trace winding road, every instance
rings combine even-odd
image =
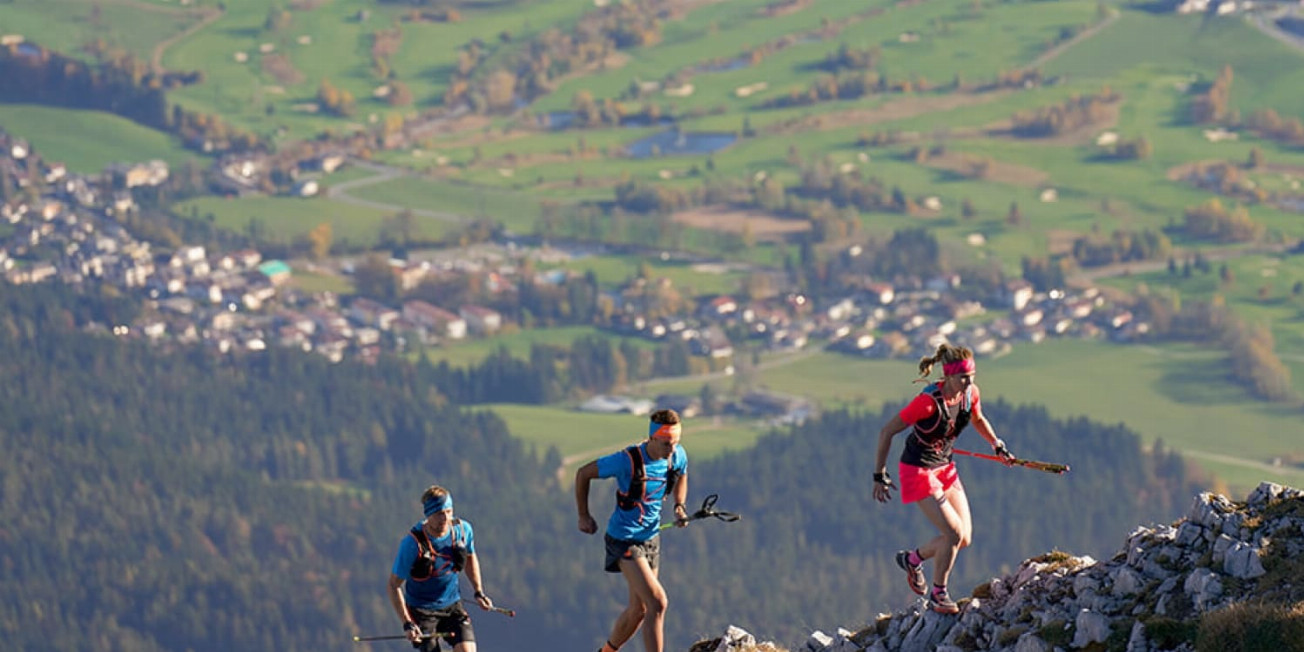
[[[347,193],[355,189],[387,182],[400,177],[417,177],[417,175],[406,169],[351,158],[351,165],[374,172],[376,175],[343,182],[329,186],[326,193],[327,198],[346,203],[377,209],[398,212],[406,210],[417,216],[426,217],[456,224],[470,223],[471,218],[461,214],[444,211],[409,207],[405,205],[387,203],[353,196]]]

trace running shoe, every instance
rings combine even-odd
[[[929,605],[932,610],[938,613],[945,614],[955,614],[959,612],[959,607],[954,601],[950,599],[946,589],[942,589],[934,588],[929,594]]]
[[[919,595],[924,595],[927,588],[927,583],[922,568],[922,564],[916,565],[910,563],[909,559],[910,551],[899,551],[896,555],[895,559],[898,566],[906,572],[909,585],[912,591]]]

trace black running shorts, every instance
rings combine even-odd
[[[460,602],[442,610],[433,610],[409,607],[409,612],[424,634],[436,633],[440,636],[425,639],[418,648],[422,652],[436,652],[440,649],[438,641],[442,639],[451,647],[464,642],[475,642],[475,636],[469,615]]]
[[[603,534],[606,548],[605,571],[612,573],[620,573],[619,562],[623,559],[629,559],[646,558],[652,570],[657,570],[659,563],[659,537],[654,537],[650,540],[641,542],[616,539],[607,534]]]

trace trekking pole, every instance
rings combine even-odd
[[[699,510],[685,519],[684,522],[691,522],[697,520],[713,517],[726,522],[731,522],[738,521],[742,516],[731,512],[717,510],[713,507],[718,499],[718,494],[710,494],[704,500],[702,506]],[[676,520],[661,525],[658,530],[665,530],[677,525],[680,521]]]
[[[405,633],[400,635],[360,636],[356,634],[353,638],[353,642],[366,642],[390,640],[409,640]],[[435,633],[433,634],[424,635],[420,638],[427,639],[441,637],[446,637],[447,633]]]
[[[953,449],[955,453],[982,459],[1000,462],[1004,463],[1008,461],[1012,465],[1055,474],[1062,474],[1068,472],[1070,469],[1069,465],[1020,459],[1016,458],[1010,460],[994,455],[983,454],[959,449]]]
[[[514,618],[516,614],[516,610],[496,606],[488,608],[489,611],[505,615],[511,618]],[[463,599],[462,602],[468,605],[474,605],[478,606],[478,603],[473,601]]]

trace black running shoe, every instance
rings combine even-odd
[[[895,559],[898,566],[906,572],[909,585],[912,591],[919,595],[925,595],[927,588],[927,583],[922,568],[922,564],[916,565],[909,562],[910,551],[899,551],[896,555]]]

